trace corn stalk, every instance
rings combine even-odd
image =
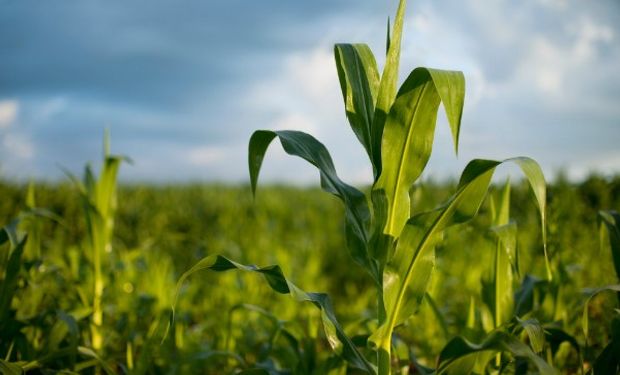
[[[119,167],[124,158],[110,154],[109,135],[106,131],[104,138],[104,158],[98,179],[95,179],[94,173],[90,166],[86,165],[84,177],[82,182],[70,175],[73,181],[78,188],[81,195],[88,233],[87,250],[90,255],[93,268],[93,285],[91,331],[91,341],[92,349],[98,353],[103,349],[103,336],[102,332],[103,318],[103,310],[102,301],[105,285],[105,278],[103,270],[103,265],[105,261],[105,254],[112,253],[112,237],[114,226],[114,216],[116,209],[116,180]]]
[[[313,136],[299,131],[258,130],[250,137],[248,161],[252,191],[255,195],[259,174],[267,148],[277,138],[286,153],[304,159],[319,170],[321,187],[341,200],[345,208],[345,238],[352,260],[368,273],[377,288],[377,329],[369,335],[368,343],[375,349],[376,359],[372,361],[364,358],[338,324],[330,303],[323,294],[304,292],[285,279],[278,266],[263,267],[247,266],[213,255],[202,260],[182,277],[177,287],[178,292],[184,279],[194,272],[205,269],[220,271],[235,269],[262,273],[273,290],[283,294],[292,294],[298,301],[311,301],[321,310],[326,336],[333,349],[342,355],[350,365],[370,374],[390,375],[392,371],[392,337],[394,330],[416,312],[425,294],[435,264],[435,245],[440,241],[446,228],[472,219],[477,213],[486,196],[494,172],[501,163],[510,162],[518,164],[531,186],[539,209],[544,241],[546,187],[543,174],[535,160],[523,157],[499,161],[477,159],[470,162],[463,172],[456,192],[442,205],[433,210],[412,215],[409,190],[424,170],[431,154],[439,105],[443,104],[457,153],[465,91],[465,78],[461,72],[441,70],[422,67],[413,70],[402,84],[398,86],[400,52],[406,0],[400,0],[392,30],[388,26],[386,63],[380,75],[373,52],[364,44],[337,44],[334,49],[337,71],[344,100],[346,116],[354,133],[364,148],[373,167],[374,177],[372,188],[369,196],[339,178],[328,149]],[[554,372],[526,346],[513,345],[514,337],[497,332],[483,348],[496,352],[511,351],[513,355],[527,357],[546,375]],[[478,346],[456,344],[459,350],[448,353],[445,364],[476,350]],[[552,274],[546,261],[548,278]]]

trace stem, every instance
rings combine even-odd
[[[377,355],[378,375],[391,375],[391,331],[390,329],[389,339],[385,342],[378,348]],[[387,316],[384,305],[383,300],[383,294],[381,289],[379,289],[378,292],[377,304],[378,308],[378,318],[379,326],[386,322]]]
[[[98,239],[94,239],[94,258],[93,262],[94,270],[94,279],[93,313],[91,329],[92,335],[92,347],[95,352],[99,352],[102,347],[102,338],[100,330],[103,322],[102,302],[103,286],[103,282],[101,268],[101,250],[97,240]],[[93,228],[93,233],[98,229]]]
[[[495,328],[499,327],[501,318],[501,307],[500,300],[499,281],[498,277],[500,270],[500,253],[501,249],[499,240],[496,244],[494,282],[495,286]],[[497,353],[495,360],[495,364],[499,367],[501,364],[501,353]]]
[[[391,356],[390,352],[391,346],[388,342],[388,344],[379,348],[378,353],[378,375],[391,375]]]

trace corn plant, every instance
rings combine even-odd
[[[104,138],[104,161],[97,181],[90,165],[86,165],[83,182],[70,175],[75,185],[79,190],[87,223],[88,239],[86,247],[91,259],[93,270],[93,275],[91,333],[91,344],[94,351],[99,352],[103,347],[103,335],[101,331],[103,323],[103,309],[102,300],[105,284],[105,279],[103,271],[103,264],[105,260],[105,255],[112,252],[112,237],[114,225],[114,216],[116,208],[116,181],[118,170],[122,161],[127,159],[123,157],[111,155],[110,149],[109,135],[106,131]]]
[[[353,131],[365,150],[373,168],[374,180],[369,197],[340,178],[326,147],[312,136],[303,132],[259,130],[252,134],[249,144],[249,169],[252,190],[255,194],[260,169],[268,146],[277,137],[287,154],[300,157],[319,169],[322,189],[343,201],[345,212],[345,235],[351,258],[372,277],[377,290],[377,327],[369,336],[368,343],[376,352],[376,359],[365,359],[338,324],[327,295],[304,292],[285,278],[278,266],[265,267],[245,266],[216,255],[205,258],[182,277],[179,286],[187,276],[200,269],[222,271],[235,268],[263,274],[272,288],[280,293],[291,294],[298,300],[313,302],[321,311],[328,341],[351,365],[371,374],[388,375],[392,370],[392,342],[394,330],[416,312],[426,291],[435,263],[435,245],[441,241],[443,231],[450,226],[468,221],[476,215],[485,197],[495,169],[506,161],[515,163],[522,169],[532,188],[539,209],[544,241],[546,187],[542,172],[534,160],[523,157],[500,161],[476,159],[470,162],[462,173],[456,192],[443,204],[434,210],[412,214],[409,190],[422,173],[430,157],[439,105],[443,102],[457,152],[465,92],[465,80],[462,72],[423,68],[414,69],[399,88],[397,84],[403,24],[406,0],[400,0],[392,32],[388,30],[386,63],[381,76],[370,48],[363,44],[336,44],[335,59],[347,117]],[[452,341],[440,357],[440,372],[452,364],[454,359],[481,350],[512,351],[514,355],[529,357],[543,373],[553,373],[548,365],[523,345],[516,345],[512,336],[496,331],[482,347],[463,342]],[[552,276],[547,262],[547,275]]]
[[[286,153],[302,157],[320,169],[323,189],[339,197],[345,205],[346,215],[345,228],[349,249],[354,260],[370,273],[378,289],[378,327],[368,340],[377,350],[378,374],[390,374],[392,335],[395,327],[405,322],[417,309],[424,295],[434,264],[434,245],[441,240],[442,231],[448,226],[466,221],[475,216],[485,196],[495,169],[503,162],[487,160],[475,160],[469,163],[462,175],[456,192],[450,199],[437,209],[412,215],[409,190],[422,173],[430,157],[439,104],[443,103],[457,152],[465,90],[465,79],[461,72],[422,68],[414,69],[397,91],[398,68],[405,4],[404,0],[399,4],[392,34],[388,36],[386,64],[380,78],[374,57],[369,48],[362,44],[340,44],[335,47],[336,62],[348,120],[354,132],[366,151],[373,167],[374,181],[369,199],[357,189],[343,182],[336,174],[331,157],[323,145],[310,135],[289,131],[256,131],[250,140],[249,159],[252,187],[254,191],[263,157],[270,142],[278,137]],[[532,186],[540,211],[544,238],[545,206],[545,181],[539,166],[530,158],[516,158],[508,160],[519,165]]]
[[[34,184],[30,183],[26,196],[26,208],[11,222],[0,229],[0,352],[4,359],[0,359],[0,372],[9,375],[19,375],[25,372],[45,368],[47,363],[62,358],[68,358],[69,369],[76,369],[77,354],[90,358],[106,369],[106,366],[91,349],[78,345],[79,327],[73,315],[61,310],[54,311],[51,323],[40,318],[49,315],[49,311],[38,311],[31,317],[20,316],[20,309],[38,309],[42,298],[42,294],[27,294],[28,288],[37,288],[27,285],[32,281],[27,277],[29,268],[41,262],[41,238],[42,218],[50,219],[62,224],[62,219],[50,211],[36,206]],[[23,327],[27,327],[31,329],[27,332]],[[43,339],[39,338],[42,333]],[[5,254],[4,249],[8,250]]]

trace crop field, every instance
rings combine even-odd
[[[113,153],[108,132],[103,139],[103,161],[78,173],[67,170],[64,182],[0,180],[0,374],[301,374],[430,374],[620,374],[620,206],[620,177],[593,175],[577,183],[561,174],[550,179],[535,159],[519,155],[503,160],[472,159],[457,178],[440,182],[423,177],[431,156],[438,113],[445,112],[445,124],[457,154],[465,99],[465,75],[457,70],[405,67],[406,79],[398,79],[406,0],[400,0],[394,21],[388,21],[384,65],[380,70],[375,55],[366,44],[335,44],[333,52],[346,118],[372,169],[372,179],[362,186],[349,185],[337,174],[329,149],[312,135],[298,130],[256,129],[247,141],[247,184],[205,183],[120,183],[116,176],[130,159]],[[260,179],[261,166],[270,163],[272,148],[281,146],[288,156],[300,158],[318,170],[316,188],[270,184]],[[494,174],[503,164],[511,164],[519,174],[506,178]]]
[[[120,186],[111,248],[102,258],[102,342],[96,358],[92,352],[93,338],[91,328],[94,273],[87,226],[79,190],[69,184],[35,186],[29,199],[27,186],[5,182],[1,184],[3,218],[21,218],[20,228],[29,236],[19,262],[9,262],[16,250],[5,243],[2,248],[2,370],[10,374],[13,365],[35,374],[57,371],[91,373],[99,366],[110,373],[229,373],[261,367],[269,373],[345,373],[347,365],[331,348],[322,327],[320,313],[311,303],[299,303],[290,297],[273,292],[261,276],[247,272],[195,273],[181,287],[173,324],[164,340],[178,277],[200,259],[211,254],[221,254],[246,264],[280,265],[284,274],[302,289],[328,293],[341,326],[359,344],[375,325],[375,290],[369,277],[347,255],[342,224],[343,211],[336,199],[318,190],[271,186],[261,190],[254,203],[249,186]],[[596,296],[590,303],[588,337],[584,336],[582,319],[585,303],[593,288],[618,283],[609,246],[599,240],[598,210],[620,205],[620,178],[610,181],[594,177],[575,185],[560,181],[549,186],[548,248],[555,279],[545,282],[538,218],[526,184],[513,185],[511,217],[518,223],[517,247],[520,271],[512,279],[516,301],[531,293],[518,316],[523,321],[537,321],[545,332],[538,355],[563,373],[579,373],[580,355],[587,370],[610,342],[616,297],[612,294]],[[457,334],[479,344],[494,328],[484,284],[493,273],[494,246],[490,222],[492,211],[487,201],[473,223],[449,230],[437,250],[435,271],[426,296],[417,313],[395,331],[394,344],[398,351],[398,371],[416,373],[414,364],[433,367],[440,352]],[[453,191],[452,184],[425,184],[414,187],[412,194],[415,203],[432,206]],[[513,319],[503,328],[528,345],[533,343]],[[31,216],[32,207],[44,207],[50,215]],[[508,368],[517,364],[508,352],[503,358]]]

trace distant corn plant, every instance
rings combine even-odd
[[[338,176],[332,159],[326,147],[312,136],[303,132],[259,130],[252,134],[249,144],[249,168],[252,191],[255,195],[260,169],[268,146],[277,137],[287,154],[300,157],[319,169],[322,189],[341,199],[345,209],[345,237],[351,257],[372,279],[377,290],[377,326],[368,338],[368,343],[375,353],[374,358],[367,358],[346,334],[336,319],[330,300],[325,294],[304,292],[285,278],[279,266],[259,267],[242,265],[217,255],[206,257],[182,276],[177,287],[177,293],[185,278],[203,268],[218,271],[237,269],[261,273],[276,292],[293,295],[297,300],[313,302],[321,311],[326,336],[333,349],[348,361],[349,365],[370,374],[389,375],[398,364],[398,360],[392,353],[394,331],[415,313],[425,295],[435,265],[435,246],[441,241],[444,230],[453,225],[466,222],[475,216],[484,200],[495,170],[501,163],[512,162],[520,167],[532,188],[540,213],[543,243],[545,243],[545,215],[546,185],[541,169],[533,159],[522,157],[499,161],[477,159],[470,162],[462,173],[455,193],[437,209],[413,214],[409,192],[424,170],[431,154],[439,105],[443,103],[457,152],[465,92],[465,80],[462,72],[423,68],[414,69],[398,89],[398,77],[401,42],[406,0],[400,0],[392,31],[388,27],[386,63],[380,75],[371,49],[366,44],[337,44],[334,50],[337,69],[347,117],[353,131],[365,150],[373,168],[374,179],[369,196],[345,182]],[[553,369],[527,346],[510,334],[501,330],[493,330],[480,346],[458,337],[449,342],[439,356],[437,373],[466,373],[473,368],[463,358],[479,352],[509,352],[514,356],[527,358],[544,374],[554,373]],[[497,293],[501,293],[494,310],[495,328],[506,320],[504,296],[512,291],[498,284]],[[498,272],[502,272],[508,265],[505,252],[498,242]],[[507,223],[507,213],[496,214],[498,228]],[[547,279],[552,277],[545,250]]]
[[[114,373],[101,358],[89,348],[79,345],[79,327],[76,319],[72,314],[62,310],[56,310],[50,320],[40,319],[50,311],[39,311],[44,293],[35,296],[24,293],[30,288],[35,288],[28,284],[33,281],[30,274],[24,272],[34,264],[43,265],[41,254],[41,239],[42,219],[49,219],[62,224],[62,219],[51,211],[36,206],[34,183],[28,185],[26,197],[26,207],[16,218],[0,229],[0,250],[9,250],[0,254],[0,351],[5,354],[4,359],[0,359],[0,373],[10,375],[18,375],[31,371],[45,372],[48,364],[59,358],[68,358],[67,369],[74,369],[80,366],[77,362],[78,355],[88,358],[85,368],[96,365],[106,370],[109,374]],[[20,316],[19,310],[26,308],[36,311],[33,317]]]
[[[93,350],[100,352],[104,346],[102,329],[103,323],[103,306],[102,301],[105,285],[105,278],[103,268],[105,261],[106,254],[112,252],[112,240],[116,207],[117,174],[121,163],[126,158],[119,156],[111,155],[110,148],[109,134],[107,131],[104,136],[104,160],[97,180],[90,165],[86,165],[83,182],[69,173],[70,177],[79,191],[87,224],[87,240],[86,245],[92,264],[93,269],[91,335],[91,345]]]

